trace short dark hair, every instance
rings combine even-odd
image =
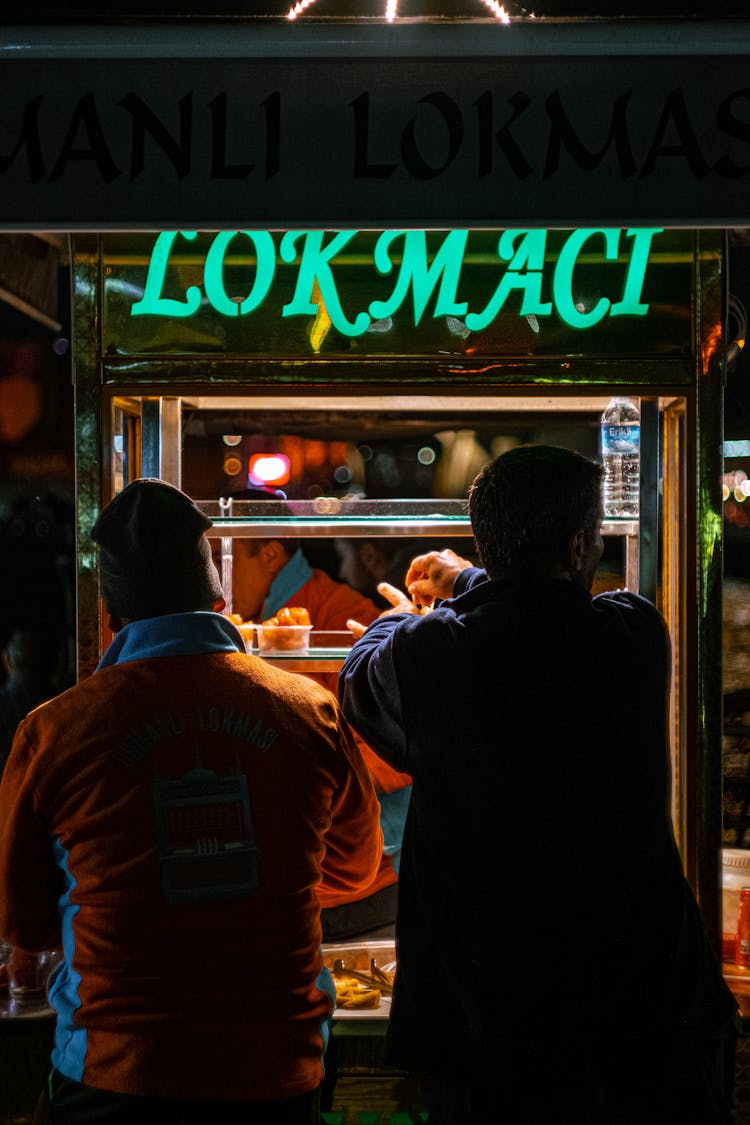
[[[479,556],[489,578],[535,576],[545,572],[557,561],[568,536],[580,530],[595,535],[601,520],[601,465],[566,448],[544,445],[523,445],[507,451],[485,466],[476,477],[469,491],[469,512]]]
[[[301,546],[301,540],[284,537],[273,537],[267,538],[249,537],[237,539],[248,558],[253,557],[259,553],[261,547],[271,542],[279,542],[288,558],[290,559]]]

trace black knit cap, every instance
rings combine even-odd
[[[91,531],[92,540],[100,546],[101,594],[110,615],[138,619],[174,613],[210,609],[224,596],[205,531],[213,525],[187,495],[165,481],[144,477],[131,483],[104,508]]]

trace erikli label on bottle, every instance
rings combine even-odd
[[[620,425],[614,424],[612,425],[602,425],[601,430],[601,440],[602,454],[606,456],[614,454],[639,454],[640,425],[630,424]]]

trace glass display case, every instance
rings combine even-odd
[[[227,601],[226,612],[232,613],[234,540],[248,538],[301,540],[367,538],[406,539],[415,555],[420,552],[420,539],[430,540],[430,545],[440,543],[474,560],[472,533],[465,500],[455,499],[368,499],[322,496],[314,500],[284,500],[252,501],[223,498],[209,501],[197,499],[198,506],[214,523],[208,537],[220,543],[217,561]],[[354,638],[352,633],[317,630],[313,623],[308,652],[274,653],[270,661],[293,671],[337,671]],[[603,538],[622,540],[620,568],[625,586],[632,590],[639,590],[639,520],[610,518],[602,523]],[[251,628],[245,635],[248,651],[260,651]]]

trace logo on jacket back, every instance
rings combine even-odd
[[[238,770],[222,775],[198,765],[178,779],[155,777],[153,791],[156,821],[157,843],[165,900],[170,903],[191,903],[239,899],[253,891],[258,885],[258,848],[255,841],[246,777]]]

